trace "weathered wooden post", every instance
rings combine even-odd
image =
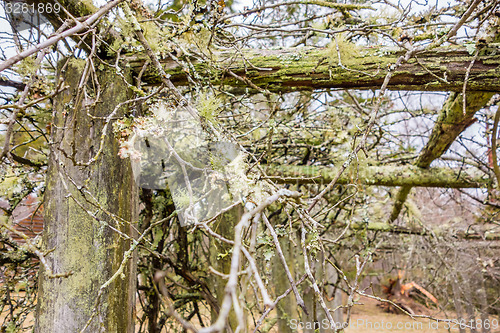
[[[50,332],[55,333],[79,332],[86,326],[86,332],[133,332],[133,317],[135,286],[135,263],[133,256],[125,262],[123,272],[106,287],[97,301],[101,286],[117,272],[131,243],[127,237],[133,236],[132,225],[136,219],[138,207],[137,187],[133,179],[129,160],[122,160],[118,155],[118,144],[109,125],[105,134],[103,128],[107,118],[117,105],[129,99],[128,89],[123,79],[111,70],[98,72],[100,95],[89,85],[80,83],[85,64],[84,60],[70,60],[59,75],[69,88],[56,97],[51,137],[49,169],[47,175],[45,198],[45,215],[44,248],[48,253],[46,257],[50,269],[55,273],[72,273],[66,277],[52,279],[43,267],[40,277],[35,332],[42,333]],[[102,152],[94,162],[86,165],[99,151],[102,137]],[[124,115],[126,107],[121,107],[112,119]],[[99,96],[99,100],[93,101],[87,96]],[[83,84],[87,90],[87,94],[82,93]]]

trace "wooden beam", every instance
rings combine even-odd
[[[356,184],[380,186],[403,186],[426,187],[459,188],[479,188],[488,186],[489,180],[482,175],[475,174],[468,170],[464,170],[444,168],[435,168],[423,169],[412,165],[398,166],[360,166],[356,168],[352,168],[342,174],[337,183],[340,184]],[[278,165],[273,165],[265,167],[267,173],[271,179],[281,183],[298,183],[302,184],[313,183],[328,183],[334,178],[338,171],[336,167],[302,166]]]
[[[354,222],[349,225],[349,228],[356,231],[363,230],[401,234],[408,234],[424,236],[432,236],[433,233],[437,237],[444,235],[451,236],[458,239],[469,240],[496,241],[500,240],[500,233],[490,232],[479,233],[475,231],[453,230],[437,228],[430,230],[419,227],[411,227],[399,226],[388,223],[380,222],[371,222],[367,223],[361,222]],[[335,223],[334,228],[344,228],[348,226],[346,223]]]
[[[223,84],[242,90],[250,88],[244,80],[249,80],[260,88],[276,92],[283,92],[331,88],[348,89],[379,89],[390,67],[404,51],[386,48],[358,48],[351,57],[342,60],[342,66],[339,65],[338,58],[331,48],[318,48],[304,47],[300,48],[264,50],[247,49],[242,51],[242,56],[231,51],[214,53],[214,61],[198,61],[191,59],[198,74],[215,84]],[[462,47],[442,47],[420,53],[396,70],[389,84],[389,90],[440,91],[461,91],[466,73],[473,57]],[[467,86],[469,91],[482,91],[495,92],[500,91],[500,49],[500,45],[492,44],[474,63],[471,68]],[[177,85],[187,85],[186,72],[176,62],[164,58],[162,62],[172,82]],[[140,72],[146,60],[146,56],[142,54],[131,54],[122,58],[136,74]],[[143,75],[142,81],[148,84],[160,84],[160,78],[157,72],[150,66]],[[228,74],[229,70],[244,79],[239,80]]]

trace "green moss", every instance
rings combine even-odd
[[[92,0],[82,0],[76,2],[80,9],[81,8],[81,13],[86,13],[87,15],[93,13],[94,13],[97,11],[97,7],[95,7]]]
[[[345,64],[351,60],[351,59],[355,59],[359,56],[361,48],[355,44],[347,40],[346,34],[340,34],[335,36],[334,40],[330,43],[328,47],[328,51],[330,58],[330,63],[336,65],[340,63]]]
[[[67,67],[67,71],[73,71],[73,70],[79,73],[83,71],[86,64],[86,62],[84,59],[72,58],[68,61]]]

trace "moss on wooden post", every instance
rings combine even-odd
[[[277,325],[278,333],[290,333],[294,332],[290,321],[294,319],[298,320],[298,306],[293,292],[291,292],[277,304],[276,310],[277,314]],[[290,286],[290,282],[288,278],[280,258],[276,253],[272,259],[272,276],[275,295],[275,298],[285,293]],[[294,279],[296,278],[295,273],[296,262],[295,257],[297,250],[289,239],[280,239],[280,246],[291,274]],[[284,220],[284,214],[281,214],[276,217],[276,220]],[[274,220],[272,224],[276,224]]]
[[[126,235],[132,235],[131,224],[125,221],[135,221],[137,217],[137,188],[133,179],[129,161],[118,158],[118,145],[109,127],[106,134],[102,153],[97,161],[89,166],[75,165],[75,162],[88,162],[98,151],[105,119],[119,103],[128,100],[127,86],[120,77],[110,71],[99,73],[98,77],[101,85],[100,101],[88,109],[89,100],[76,100],[84,62],[80,60],[71,60],[61,76],[69,88],[56,97],[51,139],[51,149],[44,204],[45,212],[44,247],[49,253],[46,258],[54,272],[73,272],[68,278],[51,279],[41,270],[35,332],[43,333],[47,332],[56,333],[79,332],[86,324],[95,309],[97,312],[86,332],[133,332],[133,317],[135,286],[135,259],[130,260],[122,275],[105,290],[98,306],[94,309],[99,289],[118,269],[125,253],[131,242],[124,239],[113,228]],[[116,116],[124,115],[125,110],[121,109]]]
[[[219,272],[227,275],[230,273],[231,261],[231,252],[233,245],[214,239],[211,242],[211,265]],[[243,206],[239,205],[220,216],[215,223],[214,230],[216,232],[227,239],[234,240],[234,228],[241,218],[243,210]],[[216,321],[220,307],[224,298],[225,292],[225,287],[228,280],[219,276],[212,274],[211,281],[211,285],[216,296],[218,303],[219,309],[211,308],[212,324]],[[235,313],[232,309],[229,314],[227,324],[231,327],[226,327],[226,332],[234,332],[238,324],[237,318]]]

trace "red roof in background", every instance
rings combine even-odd
[[[40,206],[40,199],[34,195],[29,195],[16,207],[12,214],[12,223],[15,229],[23,233],[29,237],[33,238],[40,234],[43,230],[44,221],[43,218],[43,206]],[[10,233],[11,238],[15,241],[21,244],[25,242],[23,238],[14,233]],[[2,206],[6,202],[2,199]]]
[[[14,224],[15,229],[20,231],[31,238],[33,238],[40,234],[43,230],[44,224],[43,216],[38,211],[37,214],[28,217]],[[15,241],[19,243],[25,243],[24,239],[16,234],[11,233],[11,238]]]

